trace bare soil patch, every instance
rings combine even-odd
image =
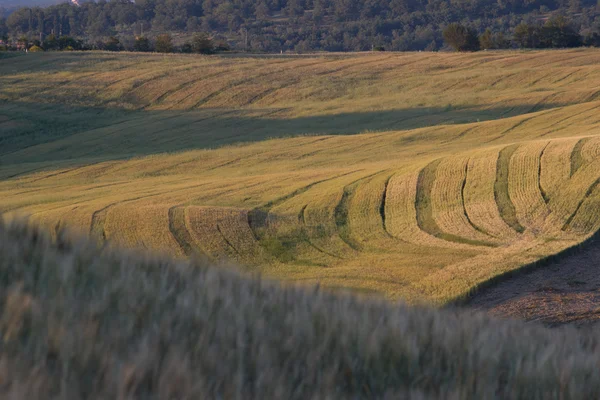
[[[594,239],[577,252],[560,259],[538,269],[511,277],[479,292],[468,302],[467,306],[499,317],[522,319],[528,321],[538,321],[551,326],[567,324],[582,325],[594,324],[600,321],[600,239]]]

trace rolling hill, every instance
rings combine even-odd
[[[2,59],[0,69],[0,213],[28,216],[55,231],[65,225],[121,245],[162,251],[181,258],[199,254],[216,262],[233,259],[250,270],[290,282],[315,283],[417,302],[445,303],[461,298],[490,280],[582,242],[600,228],[599,197],[600,51],[589,49],[535,52],[487,52],[476,54],[412,53],[254,57],[232,56],[213,57],[94,53],[46,53]]]

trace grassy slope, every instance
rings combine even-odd
[[[545,52],[496,52],[473,54],[380,54],[250,58],[102,54],[42,54],[3,60],[0,66],[0,141],[0,211],[27,214],[53,228],[63,223],[125,245],[158,249],[182,257],[197,251],[212,259],[229,258],[274,277],[380,293],[392,297],[443,302],[461,296],[488,279],[579,242],[600,227],[596,189],[599,140],[593,137],[600,123],[598,116],[600,83],[599,52],[593,49]],[[565,175],[563,166],[577,165]]]
[[[578,331],[571,327],[552,329],[511,321],[496,321],[486,316],[398,305],[325,292],[315,288],[288,288],[196,262],[178,262],[114,250],[82,240],[72,240],[62,232],[54,242],[47,233],[22,224],[7,225],[0,224],[0,397],[15,399],[58,399],[277,398],[295,399],[322,398],[461,398],[566,399],[599,398],[600,390],[596,367],[600,349],[597,335],[591,331]]]

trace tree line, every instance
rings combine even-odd
[[[575,30],[570,20],[561,14],[548,18],[544,24],[530,24],[523,22],[515,27],[511,37],[505,36],[503,32],[494,32],[488,28],[481,35],[474,29],[459,23],[451,23],[443,30],[443,36],[446,43],[456,51],[474,51],[495,49],[522,48],[542,49],[547,48],[570,48],[583,46],[600,47],[600,35],[595,31],[584,37]]]
[[[115,47],[126,50],[139,48],[162,49],[164,40],[160,35],[170,33],[173,51],[190,51],[195,35],[202,33],[212,39],[215,48],[225,43],[233,49],[264,52],[297,51],[360,51],[376,49],[397,50],[438,50],[443,48],[451,34],[459,38],[464,34],[458,31],[445,33],[449,28],[466,30],[468,42],[458,47],[478,48],[531,47],[569,47],[575,44],[595,44],[600,33],[600,0],[304,0],[135,0],[102,0],[95,2],[86,2],[78,6],[66,3],[48,7],[23,7],[12,10],[0,10],[0,36],[12,42],[25,38],[31,43],[38,41],[41,48],[50,36],[59,42],[63,36],[75,40],[66,47],[99,48]],[[547,24],[557,16],[563,16],[569,27]],[[139,38],[148,39],[148,46],[139,42]]]

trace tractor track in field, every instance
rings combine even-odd
[[[106,242],[107,238],[106,236],[105,225],[108,213],[112,208],[118,205],[127,203],[163,194],[161,193],[157,194],[145,196],[141,196],[116,202],[111,203],[100,209],[93,212],[89,231],[91,236],[98,238],[101,238],[103,242]]]
[[[190,109],[196,109],[229,90],[235,87],[256,81],[258,79],[264,78],[284,72],[289,69],[289,62],[281,62],[281,68],[276,69],[271,71],[240,79],[231,82],[204,97],[194,104]],[[320,61],[293,67],[295,72],[296,71],[303,68],[306,68],[331,62],[331,60],[318,60]]]
[[[75,83],[95,75],[97,74],[96,72],[92,72],[92,73],[83,74],[80,76],[74,79],[69,79],[59,82],[53,84],[48,88],[34,93],[32,97],[39,97],[37,96],[43,95],[49,92],[54,91],[57,89],[63,88],[65,86],[69,84]]]
[[[496,178],[494,184],[494,194],[495,202],[498,208],[499,214],[503,221],[510,227],[519,234],[523,233],[525,229],[518,220],[516,214],[516,209],[509,195],[509,184],[510,162],[511,158],[518,148],[517,144],[505,147],[499,152],[496,167]]]
[[[542,181],[541,177],[542,173],[542,159],[547,148],[551,142],[548,142],[544,147],[540,153],[538,164],[538,187],[541,195],[546,205],[548,205],[550,200],[548,195],[542,185]]]
[[[299,84],[303,82],[304,78],[295,78],[291,82],[285,83],[277,87],[270,88],[256,95],[241,105],[242,107],[251,105],[276,92],[280,90],[286,89],[294,86]],[[377,60],[361,63],[355,63],[351,65],[347,65],[330,71],[324,71],[320,73],[316,73],[315,76],[326,76],[331,75],[344,70],[349,69],[356,66],[360,67],[366,64],[377,64],[383,62],[390,58]],[[319,63],[312,65],[307,65],[306,67],[317,65],[323,65],[329,63],[337,62],[340,60],[328,60],[327,62]],[[296,71],[297,67],[293,70]]]
[[[551,99],[563,93],[564,92],[556,92],[549,95],[548,95],[539,100],[527,111],[523,114],[528,114],[532,113],[537,112],[543,109],[543,104],[545,104]]]
[[[262,246],[262,240],[264,236],[260,229],[267,229],[269,225],[268,219],[271,209],[307,191],[313,187],[319,184],[336,179],[362,171],[363,170],[355,170],[313,182],[294,191],[285,196],[281,197],[266,204],[248,211],[247,215],[248,225],[256,241]],[[264,249],[268,252],[267,248]]]
[[[391,180],[394,176],[396,174],[391,174],[386,180],[384,185],[379,212],[382,223],[382,227],[384,231],[390,238],[394,238],[394,236],[388,231],[386,223],[386,214],[385,210],[386,206],[387,196],[389,184]]]
[[[468,176],[469,164],[471,160],[469,158],[465,164],[464,178],[461,187],[461,202],[464,216],[469,224],[474,230],[487,236],[494,239],[498,239],[492,235],[488,232],[474,223],[470,217],[468,211],[466,207],[465,194],[465,189],[467,184]]]
[[[498,85],[499,83],[503,81],[511,78],[520,73],[518,72],[516,73],[512,73],[507,75],[503,75],[501,76],[490,84],[489,83],[489,87],[494,87]]]
[[[90,236],[98,238],[102,240],[102,242],[106,242],[107,238],[106,236],[105,225],[106,220],[109,209],[118,204],[118,202],[107,205],[103,208],[96,211],[92,214],[90,229]]]
[[[236,68],[233,67],[228,69],[227,69],[200,77],[201,78],[195,77],[190,80],[183,82],[168,90],[164,92],[157,97],[149,104],[143,108],[148,108],[149,106],[161,104],[166,98],[170,96],[175,94],[186,87],[191,86],[209,79],[216,78],[226,75]],[[195,94],[197,92],[193,92],[193,93],[184,97],[181,101],[176,103],[176,105],[179,104]]]
[[[200,77],[184,83],[162,94],[159,98],[154,101],[155,104],[163,104],[163,101],[170,96],[174,95],[185,88],[187,86],[192,87],[197,84],[214,78],[218,78],[222,76],[226,76],[230,73],[235,70],[237,66],[233,66],[233,67]],[[198,94],[197,90],[192,92],[168,107],[168,111],[174,109],[178,106],[183,103],[187,100]],[[251,71],[256,71],[261,69],[258,67]]]
[[[93,212],[89,231],[92,236],[99,237],[106,241],[105,223],[109,210],[119,205],[153,197],[164,195],[166,192],[160,192],[127,199],[111,203],[100,209]],[[169,192],[171,194],[205,186],[208,184],[204,183],[202,184],[196,185],[174,190]]]
[[[328,76],[351,68],[356,67],[379,63],[383,61],[388,60],[394,56],[389,56],[375,60],[372,60],[360,62],[356,62],[341,66],[332,70],[325,71],[315,74],[315,76]]]
[[[79,207],[79,205],[87,203],[87,201],[80,201],[78,202],[74,202],[70,203],[67,205],[61,205],[39,211],[33,212],[27,215],[28,218],[37,215],[42,214],[46,212],[49,212],[72,206],[76,206],[70,210],[73,211]]]
[[[113,80],[100,87],[99,87],[94,90],[94,94],[98,94],[104,90],[106,90],[112,86],[123,82],[129,80],[134,79],[137,77],[127,76],[126,77]],[[111,75],[114,71],[124,70],[132,67],[134,65],[127,65],[110,71]],[[149,71],[151,72],[146,72],[141,75],[141,77],[143,77],[153,73],[153,72]],[[106,100],[104,103],[105,103],[111,100]],[[140,77],[139,75],[138,78]]]
[[[85,164],[84,166],[80,166],[72,168],[62,171],[54,173],[38,178],[29,181],[26,183],[33,183],[46,179],[70,173],[71,172],[79,170],[87,167]]]
[[[537,113],[535,115],[528,117],[523,118],[519,121],[503,131],[496,137],[485,142],[487,144],[493,142],[502,138],[508,133],[512,132],[513,131],[524,124],[539,117],[541,117],[546,114],[553,111],[553,109],[550,109],[545,111]],[[522,116],[523,115],[527,115],[527,113],[523,114],[519,114]]]
[[[527,87],[531,87],[550,76],[555,74],[555,71],[551,71],[548,73],[544,74],[528,84]]]
[[[471,239],[445,232],[441,229],[435,220],[433,213],[432,202],[432,195],[433,187],[436,177],[436,172],[442,159],[436,159],[420,170],[417,182],[417,187],[415,199],[415,206],[417,225],[422,232],[446,241],[455,243],[486,247],[496,247],[491,243]],[[463,213],[467,214],[463,202]]]
[[[357,186],[363,181],[386,172],[386,170],[382,171],[379,171],[357,179],[343,187],[343,191],[340,200],[334,209],[334,219],[340,239],[352,249],[356,251],[362,251],[362,245],[355,241],[352,237],[349,222],[349,216],[348,218],[350,204],[355,192]]]
[[[600,96],[600,90],[597,90],[586,99],[586,102],[597,101]]]
[[[573,114],[570,115],[557,121],[553,121],[553,126],[555,126],[558,124],[562,123],[571,119],[585,114],[593,111],[596,109],[600,108],[600,105],[594,105],[591,109],[587,109],[583,111]],[[540,136],[545,136],[553,133],[569,128],[567,127],[559,127],[557,128],[552,130]],[[581,103],[584,104],[586,103]]]
[[[584,203],[591,195],[600,183],[600,178],[599,178],[591,184],[584,195],[579,201],[577,206],[572,214],[570,215],[561,229],[563,231],[567,231],[569,228],[573,220],[576,216],[580,209]]]
[[[246,107],[249,106],[274,93],[280,90],[288,88],[296,85],[302,82],[305,78],[293,78],[290,82],[284,83],[276,87],[269,88],[257,94],[245,102],[239,105],[242,107]],[[328,59],[328,60],[300,66],[293,69],[294,73],[300,69],[308,68],[316,66],[321,66],[325,65],[329,63],[339,62],[339,60],[333,59]]]
[[[268,215],[271,209],[307,191],[316,185],[355,173],[362,171],[363,170],[353,170],[355,171],[348,172],[331,177],[319,180],[297,189],[289,194],[269,202],[262,206],[253,209],[248,212],[248,216],[249,224],[255,234],[256,233],[254,227],[264,227],[268,225]],[[255,239],[259,240],[259,236],[255,235]]]
[[[195,251],[199,250],[199,246],[195,242],[187,227],[185,215],[186,207],[182,205],[176,205],[168,209],[169,231],[179,246],[184,255],[187,257],[191,256]],[[206,254],[203,250],[202,254]]]
[[[571,167],[570,170],[570,177],[572,177],[584,163],[582,154],[582,150],[583,146],[591,140],[590,136],[579,140],[574,147],[571,153],[570,162]]]
[[[27,175],[31,173],[33,173],[37,171],[41,171],[40,172],[48,168],[44,167],[36,167],[36,168],[24,171],[19,172],[15,174],[10,175],[2,178],[3,180],[7,180],[11,179],[16,178],[23,175]]]
[[[447,144],[459,139],[465,136],[470,132],[480,127],[479,125],[475,125],[475,126],[468,128],[467,129],[462,131],[457,135],[453,137],[452,138],[442,142],[442,144]]]
[[[579,69],[569,73],[563,77],[559,79],[552,82],[554,84],[558,84],[556,83],[562,82],[569,78],[575,74],[580,72],[584,70],[583,68],[579,68]]]
[[[205,172],[208,171],[215,170],[221,167],[233,164],[234,162],[238,162],[250,158],[248,157],[239,157],[234,160],[226,162],[219,165],[210,167],[201,171]],[[185,161],[168,166],[162,170],[165,171],[180,167],[187,164],[197,163],[198,161],[196,158],[191,160]],[[290,146],[287,148],[299,147],[332,138],[330,137],[326,137],[324,138],[320,138],[312,142],[297,144],[299,145]],[[265,150],[267,151],[256,152],[251,155],[253,158],[262,155],[269,153],[270,150]]]
[[[49,88],[35,94],[35,96],[38,96],[54,90],[61,87],[84,80],[92,76],[98,75],[98,72],[93,72],[91,73],[85,74],[74,79],[70,79],[56,84]],[[119,67],[113,68],[111,69],[111,73],[117,72],[123,70],[130,68],[134,65],[132,63],[127,65],[123,65]]]
[[[221,237],[228,247],[232,249],[235,254],[239,257],[243,257],[239,250],[235,247],[225,235],[222,230],[219,223],[217,221],[216,226],[216,228]]]
[[[311,241],[310,236],[306,230],[307,230],[305,219],[305,211],[308,205],[309,204],[305,204],[301,209],[298,215],[298,220],[302,227],[303,233],[303,238],[306,243],[313,248],[319,252],[327,255],[334,258],[339,259],[343,259],[343,257],[334,254],[327,251],[316,245]]]

